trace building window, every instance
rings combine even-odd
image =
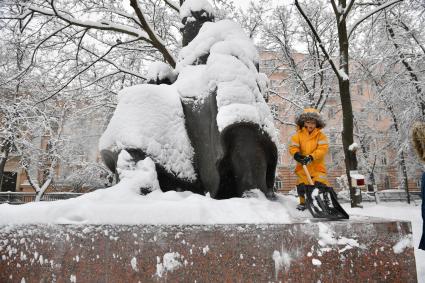
[[[267,68],[274,68],[276,64],[275,65],[276,61],[277,60],[272,59],[270,60],[262,60],[261,63],[262,67]]]
[[[270,84],[272,88],[278,87],[280,84],[281,83],[277,80],[272,79],[271,81],[270,79]]]
[[[336,157],[337,153],[332,147],[331,149],[331,155],[330,153],[331,158],[331,162],[334,163],[336,161],[337,157],[337,155]]]
[[[330,134],[329,132],[329,140],[330,144],[335,144],[336,142],[336,134],[335,132],[331,132]]]
[[[333,107],[329,107],[328,110],[328,118],[331,119],[336,118],[334,117],[335,115],[335,108]]]
[[[271,105],[270,106],[271,113],[273,117],[273,118],[277,118],[279,114],[279,106],[274,104],[273,104]]]
[[[381,154],[380,161],[381,165],[386,166],[387,164],[387,158],[385,154],[383,154],[382,156]]]
[[[280,190],[283,189],[283,184],[282,180],[279,179],[281,178],[276,177],[275,182],[275,186],[276,190]]]
[[[357,84],[357,94],[360,96],[364,95],[363,94],[363,83],[361,82]]]
[[[384,189],[390,189],[390,180],[388,176],[385,176],[384,181]]]
[[[283,159],[281,154],[278,154],[278,160],[276,161],[278,161],[277,165],[280,166],[284,165],[283,164]]]

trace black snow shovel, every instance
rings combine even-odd
[[[339,203],[335,192],[332,187],[328,187],[323,185],[314,185],[309,172],[306,165],[303,165],[303,168],[309,182],[309,185],[306,186],[306,205],[308,209],[314,218],[321,218],[333,220],[344,219],[349,219],[349,216]]]

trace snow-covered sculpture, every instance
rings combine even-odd
[[[272,198],[275,171],[277,159],[277,137],[270,111],[263,97],[264,85],[264,77],[258,73],[259,54],[252,42],[237,24],[228,20],[209,22],[212,18],[212,9],[206,1],[188,0],[181,7],[182,22],[190,29],[183,31],[183,37],[188,43],[180,52],[175,72],[168,72],[169,76],[179,75],[172,85],[139,85],[124,89],[119,94],[119,102],[115,112],[100,141],[101,154],[106,164],[115,173],[118,153],[125,148],[136,161],[149,157],[155,162],[160,189],[165,190],[188,190],[198,193],[208,193],[214,198],[240,197],[248,190],[259,189],[268,196]],[[153,65],[158,70],[166,70],[159,65]],[[164,76],[157,74],[157,79],[162,80]],[[151,72],[150,77],[155,78],[155,72]],[[171,77],[170,82],[174,81],[175,77]]]

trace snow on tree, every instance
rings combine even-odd
[[[336,76],[338,80],[339,89],[343,115],[343,125],[342,138],[345,160],[347,176],[349,182],[351,198],[351,203],[352,207],[356,207],[359,201],[355,196],[355,191],[351,186],[350,170],[357,170],[357,160],[355,152],[348,150],[348,147],[354,142],[354,136],[353,132],[354,128],[352,103],[351,99],[349,73],[349,37],[353,31],[357,28],[359,24],[373,15],[401,1],[401,0],[390,1],[377,7],[361,17],[352,25],[349,31],[347,25],[348,21],[351,17],[350,12],[351,12],[355,1],[338,0],[338,5],[335,0],[331,0],[331,5],[335,18],[335,22],[338,32],[337,32],[339,52],[339,69],[324,45],[320,36],[308,16],[304,11],[298,0],[295,0],[295,4],[298,10],[307,23],[319,44],[320,50],[325,56]]]

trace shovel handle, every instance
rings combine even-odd
[[[306,165],[303,165],[303,168],[308,180],[310,184],[310,185],[314,185],[313,180],[312,180],[309,172]]]

